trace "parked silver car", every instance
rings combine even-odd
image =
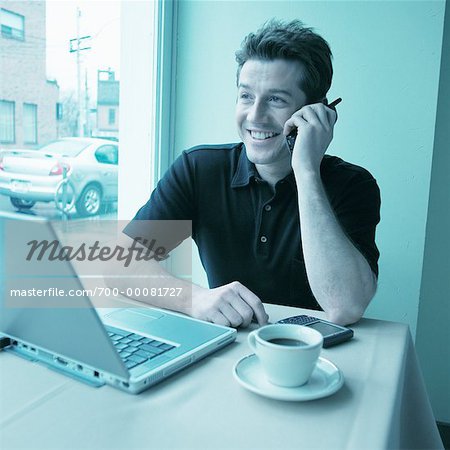
[[[18,149],[4,150],[0,152],[0,193],[9,196],[12,204],[17,208],[26,209],[32,208],[36,202],[55,202],[57,206],[75,206],[78,213],[83,216],[95,215],[100,212],[104,204],[117,201],[117,191],[118,143],[104,139],[90,138],[63,138],[48,144],[36,150],[24,150]]]

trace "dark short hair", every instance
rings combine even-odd
[[[328,43],[311,28],[305,27],[300,20],[285,22],[273,18],[267,22],[255,33],[248,34],[244,39],[239,50],[235,54],[238,65],[237,74],[238,83],[241,70],[245,62],[249,60],[265,60],[286,59],[300,62],[306,71],[300,83],[300,87],[307,97],[308,103],[320,101],[325,97],[331,85],[333,72],[332,63],[332,54]]]

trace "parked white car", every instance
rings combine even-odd
[[[61,204],[62,197],[65,203],[75,206],[78,213],[83,216],[95,215],[100,212],[105,204],[117,201],[117,193],[118,143],[106,139],[90,138],[63,138],[48,144],[36,150],[26,150],[18,149],[4,150],[0,152],[0,193],[9,196],[12,204],[16,207],[22,209],[32,208],[36,202],[55,202]],[[67,186],[63,195],[63,183]]]

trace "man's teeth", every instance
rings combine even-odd
[[[275,136],[279,134],[280,133],[270,132],[264,132],[254,131],[250,131],[252,138],[260,140],[264,140]]]

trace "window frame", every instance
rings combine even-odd
[[[21,41],[25,41],[25,16],[9,10],[5,8],[0,8],[0,33],[3,38],[17,40]],[[22,29],[18,29],[5,24],[3,22],[1,19],[3,13],[9,14],[9,15],[18,17],[22,23]],[[7,28],[10,32],[8,34],[6,31]],[[12,31],[18,32],[18,34],[13,33]]]
[[[129,220],[148,199],[156,183],[174,159],[174,130],[176,39],[178,2],[158,0],[154,2],[123,2],[121,12],[121,72],[120,105],[120,157],[118,191],[118,218]],[[129,183],[130,173],[139,183]]]
[[[0,103],[7,103],[11,105],[12,105],[12,140],[5,140],[1,139],[2,136],[0,135],[0,143],[3,144],[15,144],[16,142],[16,102],[10,100],[0,99]],[[0,122],[1,120],[1,115],[0,117]]]
[[[62,120],[63,120],[63,106],[62,102],[59,102],[59,100],[56,104],[56,112],[55,110],[56,116],[56,121],[58,122]]]
[[[29,145],[33,145],[38,144],[38,105],[34,103],[24,102],[23,105],[22,116],[23,114],[23,140],[24,144]],[[30,106],[34,107],[34,137],[35,137],[34,141],[27,140],[26,132],[27,126],[25,122],[25,111],[26,107],[28,107]]]
[[[175,159],[175,111],[176,63],[177,59],[176,48],[176,42],[178,10],[178,2],[174,2],[160,1],[157,13],[158,29],[156,64],[157,71],[156,82],[155,138],[154,169],[153,177],[154,181],[153,188]]]
[[[108,126],[115,125],[116,121],[116,110],[113,108],[108,108]]]

